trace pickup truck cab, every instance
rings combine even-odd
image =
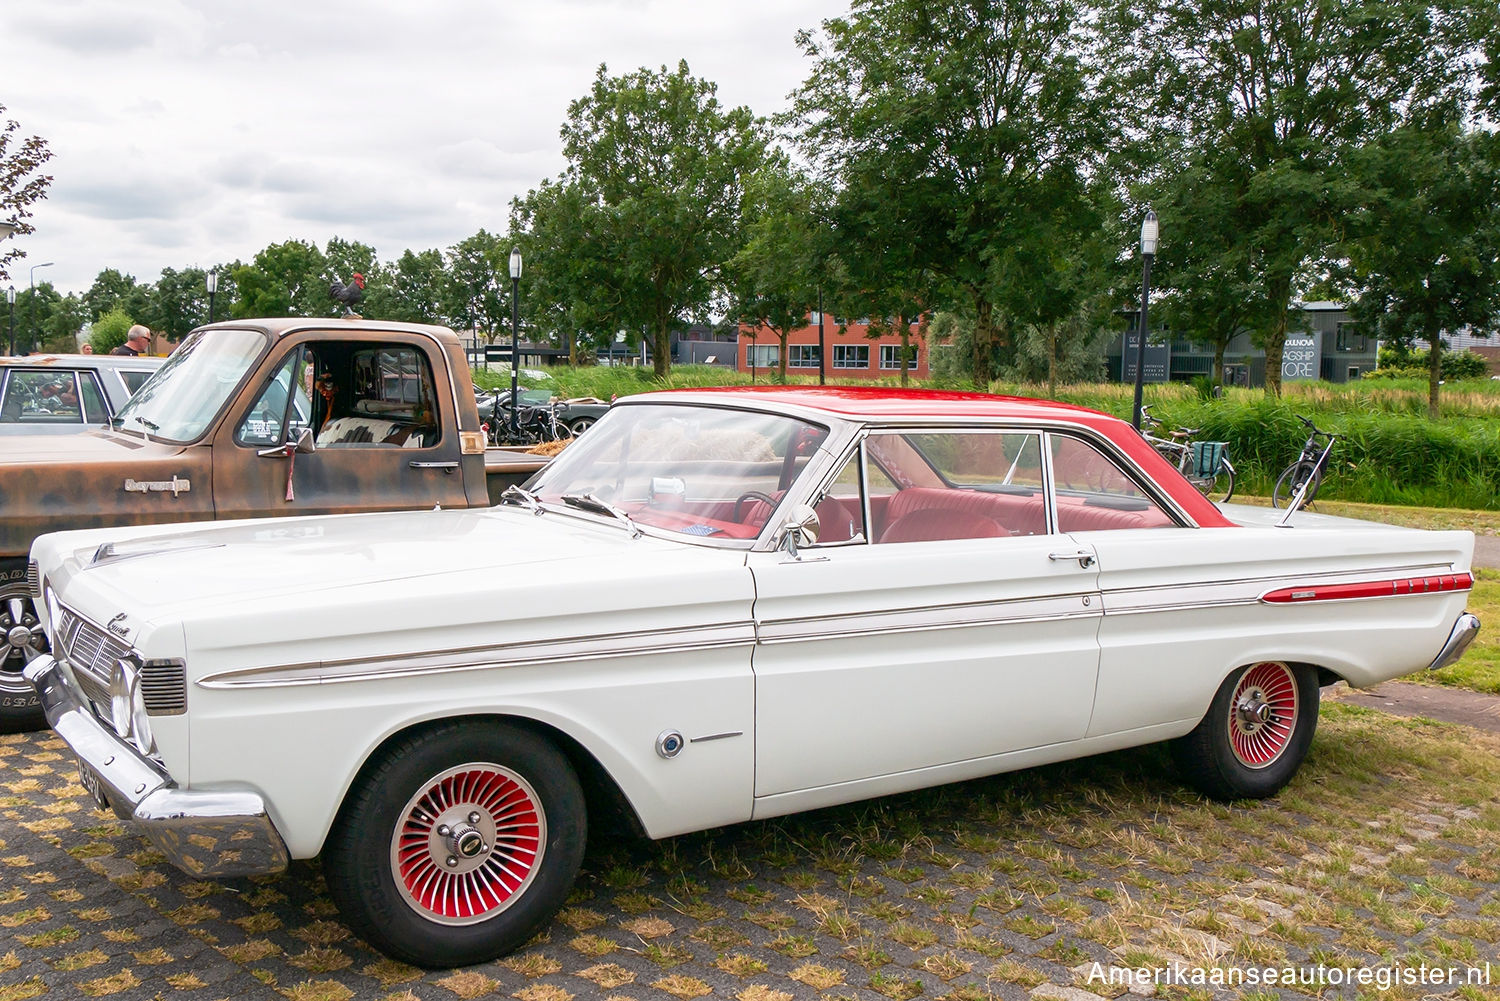
[[[506,486],[526,480],[547,458],[485,447],[469,372],[460,341],[446,328],[355,319],[234,320],[196,329],[104,429],[66,436],[8,436],[0,453],[0,733],[46,726],[35,692],[19,671],[47,648],[28,589],[27,553],[38,534],[70,529],[404,509],[488,506]]]

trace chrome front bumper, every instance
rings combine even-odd
[[[276,873],[286,869],[289,857],[285,844],[269,817],[262,797],[250,791],[181,790],[161,766],[145,757],[96,718],[68,672],[53,657],[44,655],[29,663],[22,673],[37,688],[48,722],[78,757],[81,779],[94,795],[151,840],[175,866],[195,876],[224,877]]]
[[[1456,621],[1445,644],[1433,662],[1429,665],[1428,670],[1438,670],[1459,659],[1476,637],[1480,629],[1480,623],[1477,617],[1471,613],[1465,612]]]

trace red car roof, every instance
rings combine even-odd
[[[945,390],[903,389],[879,386],[764,386],[733,386],[661,391],[665,395],[682,400],[694,397],[745,397],[824,412],[837,417],[868,420],[929,417],[940,419],[972,417],[1065,421],[1082,424],[1108,437],[1177,501],[1199,526],[1229,527],[1232,523],[1125,422],[1104,412],[1054,401]]]

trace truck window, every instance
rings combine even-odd
[[[372,346],[329,344],[322,354],[316,377],[315,395],[318,399],[317,440],[318,447],[427,447],[436,445],[440,435],[433,375],[425,354],[414,347],[392,345]]]

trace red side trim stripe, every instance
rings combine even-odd
[[[1259,600],[1270,603],[1297,603],[1461,591],[1471,590],[1473,585],[1472,573],[1463,573],[1354,583],[1322,585],[1307,585],[1280,589],[1266,593]]]

